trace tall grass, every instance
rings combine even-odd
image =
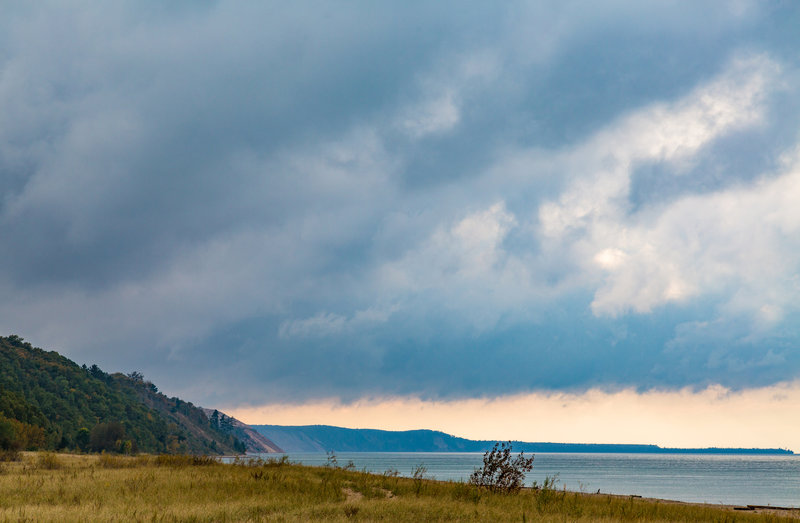
[[[43,452],[38,454],[37,461],[37,466],[42,469],[51,470],[58,469],[62,467],[62,462],[55,453],[51,452]]]
[[[717,507],[657,502],[631,498],[574,493],[548,488],[536,490],[526,489],[515,495],[492,493],[467,484],[399,477],[391,472],[381,475],[330,467],[308,467],[290,463],[286,460],[242,460],[226,466],[211,458],[144,456],[137,457],[56,455],[58,468],[49,468],[50,455],[25,453],[21,461],[4,463],[0,481],[0,520],[55,521],[242,521],[524,521],[664,521],[789,521],[776,515],[744,513]]]

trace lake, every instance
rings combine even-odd
[[[651,454],[536,453],[533,471],[527,475],[526,486],[531,485],[534,480],[541,484],[547,476],[557,476],[559,488],[576,491],[632,495],[692,502],[741,505],[747,504],[800,507],[800,456]],[[402,476],[410,476],[419,464],[427,468],[426,477],[442,480],[466,481],[473,470],[482,464],[482,453],[363,453],[344,452],[336,454],[339,466],[345,466],[351,460],[356,469],[379,473],[395,468]],[[290,453],[289,460],[310,465],[326,465],[327,455],[323,453]],[[275,457],[274,453],[262,457]]]

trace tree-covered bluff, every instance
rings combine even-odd
[[[127,375],[120,373],[107,373],[96,366],[81,366],[54,351],[47,351],[34,347],[16,335],[0,338],[0,448],[93,451],[214,454],[245,452],[245,446],[225,424],[213,423],[201,408],[177,398],[169,398],[137,372]]]

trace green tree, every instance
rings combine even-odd
[[[515,457],[511,457],[512,445],[510,441],[506,443],[495,443],[492,449],[484,454],[482,467],[476,469],[470,477],[469,483],[494,492],[514,493],[519,491],[523,485],[526,473],[532,471],[534,457],[526,458],[522,452]]]
[[[0,449],[5,450],[18,450],[20,447],[20,443],[17,437],[15,424],[10,420],[1,415],[0,416]]]
[[[110,422],[108,423],[100,423],[93,428],[90,433],[90,446],[92,450],[96,452],[105,451],[109,451],[116,452],[120,451],[120,446],[125,437],[125,428],[120,422]]]
[[[75,442],[78,449],[85,452],[89,450],[90,446],[90,431],[85,427],[81,427],[78,431],[75,437]]]

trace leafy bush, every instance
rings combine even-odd
[[[18,441],[14,423],[0,414],[0,449],[5,450],[18,450],[20,446]]]
[[[255,468],[253,467],[260,467],[264,466],[265,462],[262,458],[258,457],[247,457],[237,456],[229,463],[234,466]]]
[[[482,467],[475,470],[470,476],[469,483],[476,486],[487,489],[493,492],[514,493],[519,491],[523,485],[526,473],[532,471],[534,457],[526,458],[523,452],[512,458],[512,443],[496,443],[492,449],[484,454]]]
[[[264,460],[263,466],[268,467],[281,467],[293,464],[289,459],[288,455],[283,455],[279,458],[275,457],[269,457]]]
[[[170,455],[162,454],[155,457],[155,464],[158,466],[183,467],[188,466],[208,466],[215,465],[219,463],[216,458],[203,455],[202,456],[192,455]]]
[[[40,469],[53,470],[61,468],[63,464],[56,454],[52,452],[45,452],[38,455],[37,464]]]
[[[90,447],[90,432],[88,428],[82,427],[77,431],[75,438],[75,443],[79,451],[88,451]]]
[[[425,483],[426,479],[427,467],[423,464],[419,464],[413,469],[412,473],[412,477],[414,481],[414,486],[415,494],[419,496]]]
[[[327,454],[327,458],[325,466],[331,468],[339,468],[337,458],[333,450],[331,450],[326,453]]]
[[[104,452],[98,458],[98,463],[101,467],[114,469],[119,468],[123,468],[128,466],[132,466],[135,462],[131,460],[127,460],[124,458],[119,456],[108,454]]]
[[[7,449],[5,450],[0,450],[0,462],[7,462],[22,461],[22,455],[20,451],[13,449]]]
[[[28,424],[15,419],[8,419],[0,412],[0,450],[33,450],[44,446],[46,443],[44,430],[40,427]]]
[[[110,422],[108,423],[99,423],[90,431],[90,446],[93,451],[97,452],[104,451],[121,452],[125,436],[125,428],[120,422]]]

